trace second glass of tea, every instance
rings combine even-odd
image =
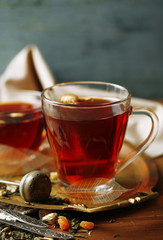
[[[42,113],[41,102],[41,94],[39,91],[21,90],[14,91],[1,95],[0,96],[0,145],[12,147],[14,149],[22,149],[28,151],[28,150],[37,151],[43,140],[45,134],[43,133],[44,129],[44,122]]]
[[[118,173],[139,156],[150,144],[154,139],[157,133],[158,125],[157,116],[148,110],[142,109],[132,109],[130,104],[131,98],[129,91],[122,86],[110,83],[102,82],[69,82],[56,85],[46,89],[42,93],[42,105],[48,138],[54,157],[60,184],[64,187],[65,191],[70,186],[75,186],[80,190],[80,186],[86,190],[91,187],[90,185],[94,182],[98,183],[98,179],[104,179],[109,182]],[[130,114],[144,114],[150,118],[152,123],[151,129],[148,136],[144,141],[137,149],[132,157],[123,163],[118,164],[118,156],[123,143]],[[93,188],[96,192],[99,188],[98,184]],[[105,186],[108,188],[108,184]]]

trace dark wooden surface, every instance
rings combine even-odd
[[[94,221],[96,226],[91,235],[90,240],[110,240],[110,239],[129,240],[159,240],[163,239],[163,156],[154,160],[158,168],[159,174],[159,180],[155,188],[155,191],[158,191],[160,195],[155,199],[133,206],[125,208],[119,209],[103,212],[91,214],[89,217],[87,214],[87,219],[89,218]],[[109,221],[113,219],[114,220],[112,223]]]
[[[0,0],[0,76],[11,59],[23,48],[29,44],[36,44],[39,48],[55,76],[58,82],[82,80],[94,80],[114,82],[123,85],[129,89],[134,97],[152,98],[162,98],[163,78],[163,30],[162,26],[163,18],[163,0],[138,0],[71,0]]]

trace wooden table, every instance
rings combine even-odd
[[[159,179],[157,184],[154,190],[159,192],[159,196],[155,199],[150,200],[146,202],[133,206],[125,208],[119,209],[103,212],[98,213],[94,213],[89,216],[90,220],[94,221],[96,226],[91,235],[90,240],[104,240],[117,239],[124,240],[128,239],[131,240],[137,240],[141,239],[146,240],[155,240],[159,239],[159,240],[163,239],[163,156],[154,160],[158,168],[159,175]],[[88,214],[87,217],[88,220]]]

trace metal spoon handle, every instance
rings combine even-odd
[[[0,183],[8,184],[11,185],[20,186],[20,183],[18,182],[13,182],[0,179]]]
[[[13,217],[17,220],[21,222],[26,223],[30,225],[32,225],[38,227],[45,227],[43,228],[47,227],[47,224],[42,221],[35,218],[33,218],[27,215],[22,214],[19,212],[6,208],[2,207],[0,210],[0,212],[2,212],[8,215],[9,213],[9,216]]]
[[[43,228],[38,227],[29,225],[25,223],[19,222],[10,221],[3,219],[0,218],[0,222],[4,224],[5,224],[18,228],[25,230],[29,232],[37,234],[43,236],[52,237],[56,239],[73,239],[73,235],[61,232],[54,230],[53,230],[46,228],[43,227]]]

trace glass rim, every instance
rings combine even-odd
[[[28,103],[32,105],[32,109],[25,112],[23,112],[23,114],[24,116],[35,112],[40,112],[42,111],[41,100],[41,91],[35,90],[30,90],[18,89],[16,90],[12,90],[9,92],[9,96],[17,96],[18,98],[17,100],[17,98],[13,99],[13,100],[9,98],[9,99],[0,102],[0,105],[5,104],[7,105],[9,103]],[[24,101],[22,97],[22,99],[19,99],[19,98],[22,94],[22,96],[25,94],[30,97],[31,96],[38,97],[40,98],[36,101],[39,102],[39,106],[34,102],[31,101],[29,97],[29,101]],[[12,111],[1,111],[0,113],[0,117],[7,116],[5,115],[10,115],[12,112],[17,113],[21,111],[12,110],[14,111],[10,110]]]
[[[72,81],[74,82],[70,82],[58,83],[54,85],[44,89],[43,90],[41,94],[41,98],[47,102],[52,105],[60,106],[61,107],[74,108],[74,107],[79,109],[97,108],[105,107],[114,105],[123,103],[131,98],[131,94],[130,94],[129,90],[121,85],[115,84],[115,83],[99,81]],[[112,86],[126,91],[127,94],[128,95],[123,98],[116,101],[114,101],[110,103],[98,103],[95,105],[79,105],[79,106],[75,104],[71,103],[64,103],[53,100],[50,99],[45,96],[45,92],[49,90],[51,90],[58,86],[69,86],[74,84],[75,85],[94,84],[95,86],[95,84]]]

